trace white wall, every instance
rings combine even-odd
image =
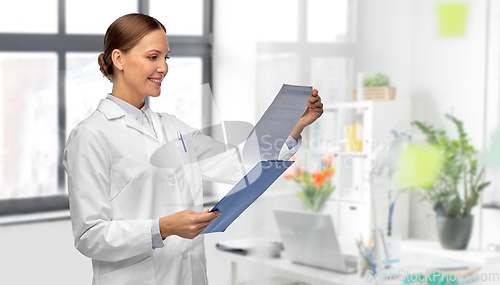
[[[412,119],[425,121],[437,127],[446,129],[450,136],[457,137],[455,127],[444,118],[444,113],[449,113],[464,121],[464,126],[475,146],[480,150],[483,144],[484,107],[485,71],[486,0],[474,0],[460,1],[469,3],[469,10],[465,35],[460,37],[439,37],[436,4],[444,1],[426,0],[403,1],[393,0],[368,1],[362,2],[362,68],[365,73],[380,71],[387,73],[391,77],[393,84],[398,88],[396,99],[412,99]],[[437,240],[435,215],[429,204],[419,202],[419,198],[413,197],[411,201],[410,236],[414,238]],[[477,235],[470,244],[477,245]],[[480,227],[477,222],[475,228],[476,235]],[[422,135],[416,135],[415,140],[423,139]]]
[[[214,31],[213,46],[213,84],[212,89],[220,116],[224,120],[237,120],[249,122],[253,124],[256,124],[255,107],[255,88],[256,68],[257,64],[256,59],[257,54],[256,49],[255,32],[254,25],[248,24],[258,20],[253,18],[252,10],[256,8],[252,1],[242,1],[218,0],[214,2],[214,23],[213,27]]]
[[[61,220],[63,221],[42,222],[18,225],[0,226],[0,284],[57,284],[89,285],[92,281],[91,261],[76,250],[73,246],[73,239],[70,220]]]
[[[360,9],[358,19],[359,24],[358,33],[362,36],[359,39],[360,49],[360,55],[355,59],[361,63],[360,69],[366,77],[379,72],[386,74],[390,77],[392,84],[397,88],[396,97],[397,100],[411,100],[413,36],[412,32],[414,15],[413,13],[413,1],[381,0],[372,1],[368,0],[359,0]]]

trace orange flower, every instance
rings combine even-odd
[[[335,172],[335,168],[332,167],[328,167],[323,170],[323,174],[324,174],[326,178],[330,178],[334,176]]]
[[[311,178],[315,187],[320,187],[324,184],[325,180],[325,175],[320,171],[316,171],[311,174]]]
[[[327,167],[332,165],[334,157],[332,154],[324,154],[322,158],[322,161],[325,166],[327,166]]]

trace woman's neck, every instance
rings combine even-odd
[[[112,92],[111,94],[115,97],[120,99],[130,104],[139,109],[141,109],[144,105],[144,96],[141,96],[136,94],[121,84],[114,83],[113,85]]]

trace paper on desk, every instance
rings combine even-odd
[[[312,92],[312,86],[301,86],[284,84],[272,103],[258,122],[249,136],[245,144],[243,151],[243,159],[247,168],[252,167],[257,163],[261,161],[272,160],[278,159],[281,148],[292,131],[307,108],[307,104]]]

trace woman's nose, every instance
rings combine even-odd
[[[158,72],[166,75],[168,72],[168,63],[167,65],[166,61],[163,61],[158,68]]]

